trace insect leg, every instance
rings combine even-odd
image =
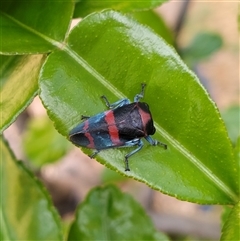
[[[153,139],[149,136],[146,136],[145,138],[150,144],[154,146],[159,145],[163,147],[165,149],[167,149],[167,145],[158,141]]]
[[[118,101],[113,103],[114,104],[110,104],[106,96],[105,97],[104,95],[100,97],[105,101],[106,106],[110,109],[114,109],[114,108],[123,106],[130,103],[130,102],[129,100],[125,98],[126,99],[122,99]]]
[[[81,120],[85,120],[91,118],[89,116],[81,115]]]
[[[136,139],[138,140],[134,140],[128,143],[124,146],[129,146],[138,145],[138,147],[134,150],[126,155],[125,156],[125,171],[130,171],[128,160],[128,158],[137,152],[143,147],[143,143],[141,139]]]
[[[146,85],[146,84],[143,83],[141,84],[142,88],[141,92],[134,97],[134,102],[139,102],[140,99],[143,98],[144,94],[144,89]]]
[[[88,156],[91,158],[91,159],[95,157],[100,151],[101,150],[97,150],[92,154]]]

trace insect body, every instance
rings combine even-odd
[[[105,96],[102,96],[109,110],[100,113],[92,117],[82,116],[85,121],[81,123],[71,130],[69,134],[70,141],[79,146],[97,150],[89,157],[93,158],[100,150],[119,147],[126,147],[137,146],[137,148],[129,153],[125,157],[125,171],[130,171],[128,162],[128,158],[140,150],[143,145],[141,138],[145,138],[152,146],[161,145],[166,149],[168,146],[153,139],[149,136],[154,134],[156,130],[153,124],[152,116],[147,103],[138,101],[143,97],[145,84],[142,84],[142,89],[141,93],[136,95],[133,103],[130,103],[129,99],[123,99],[111,104],[109,102]]]

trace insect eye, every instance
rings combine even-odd
[[[156,131],[156,129],[155,128],[152,120],[149,120],[147,124],[146,125],[147,134],[149,135],[153,135]]]
[[[146,103],[144,103],[146,108],[149,109],[149,105]]]

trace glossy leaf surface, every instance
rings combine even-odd
[[[150,27],[168,43],[172,45],[174,44],[173,34],[170,29],[165,23],[162,17],[158,14],[152,10],[147,10],[149,11],[143,11],[131,13],[131,17],[132,16],[139,22]]]
[[[57,1],[53,0],[29,1],[19,0],[9,0],[1,2],[0,20],[1,40],[0,53],[5,54],[23,54],[46,53],[56,48],[56,46],[60,47],[61,43],[65,38],[66,32],[67,32],[72,15],[74,5],[72,1],[67,1],[61,0]]]
[[[121,98],[127,97],[132,99],[139,92],[144,81],[147,85],[143,101],[149,104],[155,123],[156,133],[153,137],[169,145],[167,151],[160,147],[153,147],[146,143],[143,149],[130,158],[130,172],[124,172],[124,156],[134,149],[130,148],[111,149],[100,152],[96,157],[98,161],[124,174],[146,183],[153,188],[182,199],[200,203],[233,203],[238,200],[237,166],[233,156],[231,144],[227,135],[226,129],[216,107],[196,77],[181,60],[174,50],[148,28],[144,27],[136,22],[114,11],[107,11],[97,14],[93,14],[85,18],[70,33],[67,47],[61,51],[50,54],[41,72],[40,85],[40,96],[50,116],[59,132],[68,137],[69,131],[79,123],[82,115],[92,116],[107,109],[105,105],[100,99],[103,94],[107,96],[110,102],[114,102]],[[88,154],[92,152],[85,149]]]
[[[228,218],[222,230],[222,235],[220,240],[223,241],[236,240],[240,240],[240,202],[238,202],[232,210],[228,217]]]
[[[114,186],[107,186],[102,188],[96,188],[91,191],[84,202],[79,207],[77,211],[76,219],[73,223],[70,230],[68,239],[69,241],[82,240],[92,240],[90,241],[99,240],[165,240],[169,240],[166,236],[157,232],[154,227],[150,219],[146,214],[141,206],[129,195],[121,193],[121,191]]]
[[[18,56],[6,56],[0,55],[1,72],[0,81],[1,85],[0,94],[1,97],[0,102],[1,115],[0,132],[1,133],[13,122],[14,122],[17,117],[31,102],[37,93],[38,87],[38,77],[40,69],[44,60],[45,60],[45,56],[40,55]]]
[[[76,4],[74,12],[74,17],[84,17],[89,14],[91,13],[100,11],[104,9],[110,9],[117,10],[123,12],[132,12],[138,10],[142,10],[151,9],[158,6],[162,3],[166,2],[168,0],[154,0],[134,1],[128,1],[124,0],[122,1],[118,0],[102,1],[87,0],[83,0],[76,3]]]
[[[66,139],[58,133],[54,127],[52,122],[46,117],[39,118],[33,119],[28,123],[26,130],[27,129],[26,133],[24,134],[23,145],[26,155],[29,160],[34,165],[38,167],[42,166],[44,164],[54,162],[58,160],[62,157],[69,151],[72,146]]]
[[[15,160],[10,151],[6,143],[0,138],[1,166],[1,176],[0,180],[1,184],[1,192],[0,196],[1,208],[0,210],[1,214],[1,228],[2,240],[9,240],[13,241],[24,240],[63,240],[59,217],[52,204],[45,190],[40,182],[24,167],[22,163]]]

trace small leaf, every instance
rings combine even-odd
[[[1,162],[1,179],[0,177],[1,187],[0,201],[1,207],[1,232],[2,240],[9,240],[13,241],[24,240],[63,240],[63,237],[59,217],[50,200],[48,195],[42,185],[24,166],[21,162],[17,162],[10,152],[9,148],[4,140],[1,137],[0,142],[0,150],[2,159]]]
[[[124,12],[132,12],[138,10],[145,10],[154,8],[167,1],[168,0],[155,0],[135,1],[128,1],[124,0],[120,1],[121,0],[107,1],[101,1],[87,0],[83,0],[79,2],[77,2],[75,7],[74,16],[75,18],[80,17],[84,17],[91,13],[100,11],[104,9],[112,9]]]
[[[239,174],[240,166],[240,135],[237,140],[236,145],[234,149],[234,155],[236,162],[238,166],[238,169],[237,170]]]
[[[28,124],[27,128],[27,132],[24,134],[23,145],[27,156],[34,165],[38,167],[42,166],[44,164],[54,162],[58,160],[68,152],[72,146],[66,139],[57,132],[52,123],[47,117],[41,117],[43,118],[32,119]]]
[[[100,95],[106,95],[111,103],[119,99],[128,97],[132,100],[135,95],[140,92],[141,83],[147,83],[143,101],[149,104],[155,122],[156,132],[154,138],[169,145],[167,150],[146,144],[144,148],[129,159],[131,172],[124,172],[124,156],[134,148],[118,148],[102,151],[96,157],[98,161],[123,174],[146,183],[153,188],[181,199],[206,204],[216,203],[220,204],[235,203],[238,199],[238,191],[237,164],[233,157],[233,151],[223,122],[215,105],[199,82],[197,78],[186,66],[173,49],[149,29],[117,12],[111,11],[104,12],[90,15],[81,21],[70,33],[67,46],[63,50],[49,55],[43,67],[40,78],[40,96],[50,116],[59,132],[67,136],[71,129],[81,122],[81,115],[92,116],[107,109],[105,105],[100,99]],[[89,154],[89,150],[83,149]]]
[[[240,202],[238,202],[232,210],[228,217],[228,218],[222,230],[222,235],[220,240],[223,241],[236,240],[240,240]]]
[[[38,77],[40,69],[44,60],[45,60],[45,56],[39,55],[17,56],[6,56],[0,55],[1,72],[0,81],[1,86],[0,93],[1,98],[0,103],[1,114],[0,133],[2,133],[8,126],[12,124],[20,113],[30,104],[37,93],[38,87]]]
[[[233,106],[229,108],[222,112],[222,117],[226,125],[230,139],[231,139],[232,143],[236,143],[237,139],[240,135],[240,130],[239,126],[240,120],[240,106]]]
[[[183,57],[188,63],[193,64],[202,60],[205,58],[209,57],[212,53],[216,52],[222,46],[223,42],[221,36],[217,34],[211,33],[204,33],[204,32],[196,35],[195,37],[188,47],[187,47],[181,51]]]
[[[146,214],[143,209],[132,197],[127,194],[124,194],[114,186],[110,185],[102,188],[98,187],[92,190],[77,210],[76,219],[73,223],[70,230],[68,239],[69,241],[74,240],[92,240],[90,241],[99,240],[169,240],[166,236],[157,232],[154,227],[150,219]]]
[[[64,41],[67,30],[68,30],[74,7],[73,1],[55,0],[28,1],[20,0],[9,0],[1,2],[0,21],[1,40],[0,49],[0,53],[5,54],[29,54],[46,53],[62,45],[59,43]]]

